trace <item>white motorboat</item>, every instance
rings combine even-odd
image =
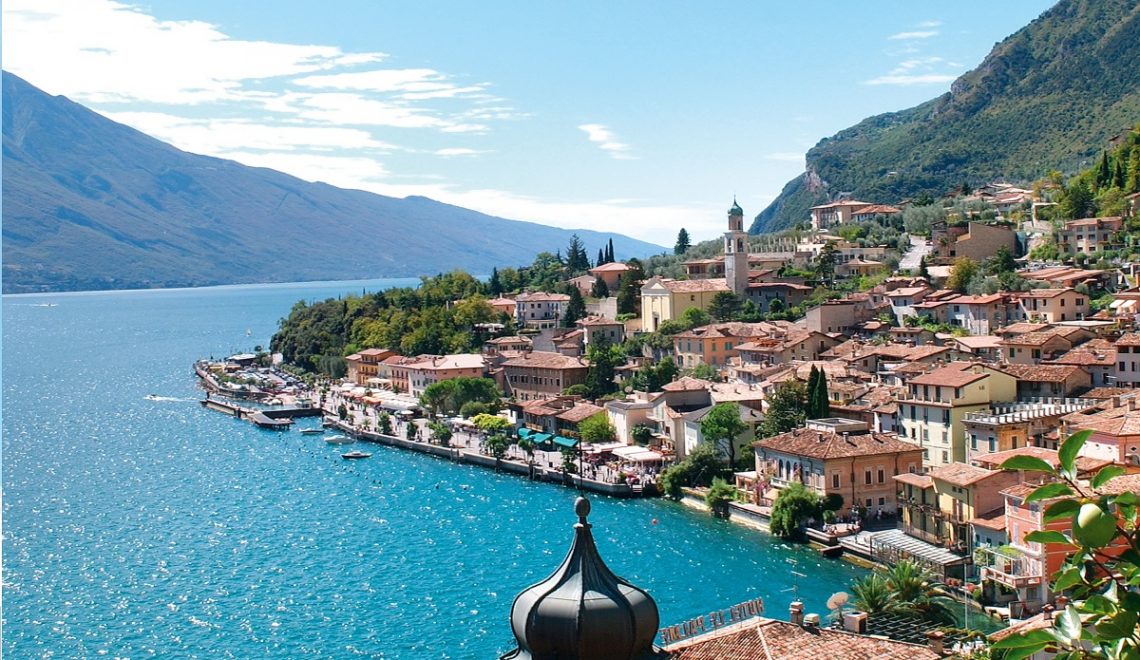
[[[325,438],[326,443],[335,445],[348,444],[355,442],[354,438],[341,434],[333,435]]]

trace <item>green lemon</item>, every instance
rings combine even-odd
[[[1115,535],[1116,530],[1114,517],[1106,514],[1096,503],[1086,503],[1081,506],[1072,528],[1074,538],[1084,546],[1096,548],[1103,547],[1109,543]]]

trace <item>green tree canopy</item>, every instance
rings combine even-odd
[[[966,256],[962,256],[957,258],[952,266],[950,274],[946,282],[946,288],[962,293],[966,293],[969,283],[979,273],[979,267],[976,261]]]
[[[773,505],[770,522],[770,529],[772,533],[785,539],[797,537],[800,533],[801,526],[809,519],[819,517],[821,513],[821,500],[819,495],[798,482],[793,482],[780,491]]]
[[[580,291],[576,286],[571,286],[569,292],[570,299],[562,313],[561,325],[567,328],[571,328],[575,327],[577,321],[585,317],[586,313],[585,303]]]
[[[769,398],[769,404],[764,421],[761,426],[761,432],[764,437],[769,437],[787,432],[804,424],[808,395],[804,382],[792,379],[778,385]]]
[[[598,443],[612,442],[616,437],[616,430],[605,412],[600,412],[591,416],[580,422],[578,426],[580,437],[583,442],[599,444]]]
[[[709,304],[709,308],[708,313],[711,318],[719,322],[731,321],[735,316],[744,302],[738,295],[724,290],[715,294]]]
[[[741,418],[739,405],[732,402],[728,402],[715,405],[701,421],[700,426],[703,438],[728,457],[728,465],[731,469],[735,464],[737,437],[746,431],[748,427]]]
[[[681,228],[678,233],[677,240],[674,249],[674,255],[683,255],[688,251],[691,246],[691,241],[688,233],[685,228]]]
[[[606,298],[610,295],[608,286],[605,281],[600,276],[595,278],[591,291],[591,296],[595,298]]]

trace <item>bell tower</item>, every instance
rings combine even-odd
[[[738,296],[745,297],[748,284],[748,243],[747,234],[743,229],[743,211],[734,198],[733,204],[728,213],[728,230],[724,235],[725,276],[727,285],[730,291]]]

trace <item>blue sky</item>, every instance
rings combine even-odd
[[[396,196],[418,194],[497,215],[565,227],[613,230],[669,246],[682,225],[698,240],[723,232],[725,212],[734,194],[751,218],[803,169],[803,154],[820,139],[874,114],[906,108],[948,91],[953,78],[978,64],[994,45],[1052,6],[1044,0],[925,2],[572,2],[291,2],[287,0],[153,0],[143,5],[91,0],[6,0],[3,4],[3,67],[52,94],[61,94],[188,151],[279,169],[302,178]]]

